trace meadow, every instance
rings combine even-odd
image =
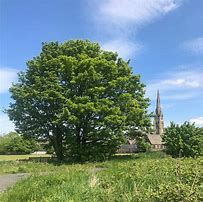
[[[8,161],[15,160],[13,161],[20,160],[26,160],[30,158],[31,157],[49,157],[52,155],[46,154],[41,155],[35,154],[29,155],[29,154],[27,155],[0,155],[0,161]]]
[[[17,183],[17,184],[6,191],[0,194],[0,201],[3,202],[81,202],[143,202],[197,202],[202,200],[203,185],[202,182],[202,157],[196,159],[188,158],[174,159],[161,152],[155,152],[153,153],[143,153],[131,155],[119,155],[115,156],[110,160],[103,162],[92,162],[81,164],[76,164],[66,163],[60,164],[54,163],[46,163],[9,160],[11,161],[0,161],[0,174],[13,173],[30,173],[30,176],[26,179]]]

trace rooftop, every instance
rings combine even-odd
[[[159,135],[155,134],[151,135],[153,134],[148,134],[150,135],[147,135],[149,140],[152,145],[160,145],[165,143],[162,141],[162,137]]]

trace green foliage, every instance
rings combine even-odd
[[[139,152],[144,152],[151,151],[151,146],[148,142],[146,133],[145,131],[137,130],[133,127],[132,126],[130,130],[129,130],[127,135],[126,135],[128,140],[128,138],[133,139],[137,140],[136,141],[137,148]],[[150,131],[150,127],[147,129],[149,130],[148,133]]]
[[[200,140],[200,144],[201,152],[201,156],[203,153],[203,135],[201,135]],[[203,134],[203,127],[199,128],[200,132],[198,133]]]
[[[52,145],[48,144],[43,146],[43,150],[46,151],[47,154],[54,154],[54,149]]]
[[[143,138],[138,140],[137,139],[136,145],[137,143],[138,151],[142,152],[146,152],[151,150],[151,145]]]
[[[166,152],[174,157],[190,157],[188,156],[195,157],[199,155],[200,155],[202,142],[203,130],[199,128],[195,127],[195,125],[188,122],[183,123],[185,124],[179,125],[172,122],[170,126],[166,129],[164,134],[163,139],[165,142],[166,148]]]
[[[3,154],[9,153],[12,154],[18,153],[21,154],[28,154],[37,150],[38,148],[36,141],[32,139],[26,139],[21,136],[17,133],[13,132],[11,132],[6,135],[1,137],[0,138],[0,153]]]
[[[57,43],[44,43],[40,55],[27,62],[27,71],[19,74],[19,82],[13,85],[10,90],[13,100],[8,111],[9,116],[14,122],[18,131],[30,137],[38,137],[49,142],[53,147],[58,159],[62,160],[66,156],[80,161],[105,159],[115,153],[118,147],[123,141],[125,132],[132,128],[145,130],[150,124],[147,108],[149,104],[149,100],[144,97],[144,84],[140,83],[140,75],[133,75],[132,71],[127,62],[118,57],[116,53],[101,50],[99,44],[80,40],[72,40],[61,44]]]
[[[85,201],[102,202],[188,202],[196,202],[201,201],[201,158],[194,159],[190,158],[180,159],[174,159],[159,152],[147,153],[123,157],[119,156],[114,158],[113,160],[100,163],[92,163],[69,165],[64,165],[56,166],[51,164],[20,162],[10,167],[15,166],[21,168],[17,170],[24,170],[28,172],[34,173],[27,179],[18,183],[12,188],[0,195],[0,201],[2,202],[15,200],[15,202],[28,201],[46,201],[53,202],[57,201],[64,202],[68,201],[81,202]],[[11,164],[13,162],[7,162]]]

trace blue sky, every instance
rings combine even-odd
[[[20,0],[16,1],[10,0],[0,0],[0,111],[0,135],[14,129],[13,125],[8,119],[7,115],[1,111],[8,107],[10,101],[8,89],[12,82],[15,82],[17,78],[17,72],[26,70],[26,62],[39,54],[41,49],[41,43],[47,41],[57,41],[62,42],[72,39],[89,39],[93,41],[99,42],[103,49],[117,51],[121,57],[131,60],[131,65],[135,74],[141,74],[142,80],[147,86],[146,91],[146,96],[150,97],[151,101],[150,111],[154,111],[154,106],[157,88],[160,90],[162,106],[166,125],[171,121],[182,123],[185,121],[195,122],[198,126],[203,126],[203,14],[203,0],[106,0],[28,0]]]

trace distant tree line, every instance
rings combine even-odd
[[[33,152],[38,150],[39,148],[38,144],[37,143],[34,139],[26,139],[22,136],[15,132],[11,132],[3,136],[0,136],[0,154],[29,154]]]

